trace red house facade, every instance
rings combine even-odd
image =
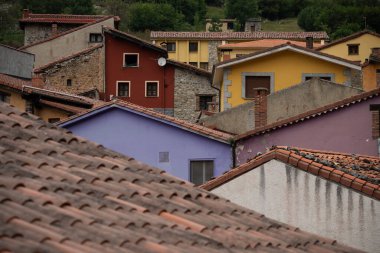
[[[167,53],[165,49],[151,44],[135,37],[117,30],[110,28],[104,28],[105,60],[105,100],[108,101],[115,97],[149,108],[153,108],[166,114],[173,115],[174,107],[174,74],[175,68],[171,65],[166,64]]]

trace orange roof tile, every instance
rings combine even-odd
[[[344,185],[376,199],[380,200],[380,158],[371,156],[359,155],[317,150],[279,146],[275,146],[268,152],[262,155],[257,156],[246,163],[229,171],[222,175],[203,184],[200,187],[207,190],[213,189],[243,174],[248,171],[252,170],[269,161],[275,159],[291,165],[295,167],[337,183]]]
[[[39,120],[35,116],[20,112],[7,104],[0,103],[0,251],[5,252],[174,252],[273,252],[361,252],[340,244],[333,240],[321,237],[280,222],[267,218],[263,215],[237,205],[159,170],[74,135],[65,130]]]
[[[268,48],[276,46],[283,44],[290,43],[298,46],[305,47],[306,47],[306,42],[280,39],[262,39],[264,40],[259,40],[244,42],[227,44],[219,46],[218,48],[221,49],[235,49],[239,48],[243,49],[250,48]],[[314,41],[313,46],[316,47],[320,46],[320,43],[315,43]]]

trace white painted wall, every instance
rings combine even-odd
[[[234,179],[215,189],[211,192],[229,199],[233,202],[261,213],[269,217],[319,235],[335,239],[339,242],[350,246],[370,252],[380,252],[380,202],[355,191],[285,164],[275,160],[271,161]]]
[[[68,56],[86,49],[95,44],[89,42],[89,37],[90,33],[102,33],[102,26],[114,28],[114,19],[115,18],[111,17],[103,21],[88,26],[67,34],[48,41],[25,48],[24,50],[33,54],[35,54],[35,68],[40,67],[49,63]]]

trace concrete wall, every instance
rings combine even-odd
[[[378,252],[380,245],[380,202],[345,187],[318,177],[275,160],[272,160],[262,166],[252,170],[232,180],[213,190],[212,192],[228,199],[235,203],[251,209],[269,217],[319,235],[335,239],[341,243],[370,252]]]
[[[101,144],[116,151],[133,157],[146,163],[165,170],[169,173],[185,180],[189,180],[189,168],[190,160],[214,160],[214,175],[217,176],[230,168],[232,162],[230,145],[226,143],[222,143],[184,130],[180,128],[171,126],[167,124],[117,108],[112,108],[104,112],[65,127],[75,134],[96,142]],[[169,152],[169,162],[159,163],[159,152]]]
[[[34,62],[34,55],[29,53],[14,49],[6,46],[0,45],[0,73],[22,78],[28,79],[32,79],[32,73]]]
[[[44,88],[58,90],[76,94],[95,88],[97,88],[100,92],[104,92],[103,81],[104,79],[103,74],[104,64],[102,48],[98,48],[87,53],[79,55],[66,61],[54,65],[48,68],[44,69],[44,71],[38,74],[42,77],[44,84]],[[67,87],[67,80],[72,79],[72,85]]]
[[[197,95],[214,95],[214,101],[219,101],[219,93],[216,89],[211,87],[211,83],[210,79],[206,76],[200,75],[194,72],[176,67],[175,69],[174,78],[175,82],[174,87],[174,117],[186,120],[191,122],[195,122],[201,111],[197,109]],[[218,108],[215,109],[218,111]]]
[[[323,115],[281,128],[263,134],[238,141],[236,150],[237,160],[237,164],[241,164],[253,157],[259,152],[264,152],[273,145],[298,147],[330,151],[378,156],[378,140],[372,138],[372,115],[369,109],[371,104],[380,104],[380,97],[374,97],[353,105],[333,111]]]
[[[268,124],[297,115],[304,112],[318,108],[343,99],[360,93],[361,90],[333,83],[318,79],[311,79],[311,80],[271,94],[267,98],[267,103],[268,107],[267,120]],[[207,126],[217,126],[217,128],[228,132],[239,134],[246,132],[255,128],[254,107],[254,102],[249,102],[224,111],[209,117],[200,120],[200,122]],[[235,123],[239,121],[239,125]]]
[[[33,45],[24,49],[26,51],[35,54],[35,68],[40,67],[54,61],[81,51],[89,47],[94,43],[89,43],[89,37],[90,33],[102,33],[102,26],[114,28],[114,18],[110,17],[109,19],[90,25],[75,31],[53,39],[39,44]]]

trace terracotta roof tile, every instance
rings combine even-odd
[[[377,37],[380,37],[380,34],[368,30],[365,30],[358,32],[342,38],[336,40],[331,42],[316,49],[318,50],[322,50],[326,48],[328,48],[335,45],[357,38],[365,34],[370,34]]]
[[[0,84],[12,88],[17,89],[21,89],[23,85],[30,85],[32,84],[31,80],[26,80],[10,76],[11,75],[8,75],[0,73]]]
[[[262,155],[255,157],[250,161],[238,167],[231,170],[224,174],[201,185],[200,188],[211,190],[248,171],[254,169],[268,161],[274,159],[281,161],[308,172],[351,188],[362,193],[380,200],[380,197],[375,192],[380,189],[380,158],[376,157],[360,155],[342,153],[327,151],[322,151],[309,149],[274,146],[271,151]]]
[[[248,48],[267,48],[277,46],[283,44],[289,43],[303,47],[306,47],[306,42],[302,41],[296,41],[281,39],[261,39],[263,40],[259,40],[244,42],[227,44],[219,46],[217,47],[220,49],[228,49],[243,48],[241,49]],[[313,45],[315,48],[320,46],[320,44],[314,42]]]
[[[307,37],[312,37],[315,39],[327,39],[329,38],[326,32],[322,31],[310,32],[256,32],[179,32],[167,31],[169,32],[161,31],[152,31],[150,35],[151,40],[160,39],[208,39],[217,40],[240,39],[300,39],[304,40]]]
[[[5,252],[194,252],[249,252],[254,251],[309,252],[326,250],[330,252],[360,252],[339,244],[332,240],[307,233],[291,226],[273,220],[253,211],[246,209],[167,174],[160,170],[141,163],[129,157],[119,154],[94,143],[73,135],[68,131],[36,119],[33,115],[22,113],[7,104],[0,103],[0,251]]]
[[[372,98],[380,95],[380,87],[371,91],[365,92],[333,103],[319,108],[314,109],[310,111],[302,113],[298,115],[261,127],[255,129],[239,135],[235,137],[235,140],[240,140],[248,138],[252,136],[259,135],[281,128],[285,127],[289,125],[296,124],[305,120],[311,119],[317,117],[322,116],[325,114],[338,110]]]
[[[179,127],[184,129],[190,131],[218,140],[228,143],[233,137],[233,135],[215,130],[196,124],[192,123],[179,119],[166,115],[162,114],[151,109],[146,108],[126,101],[118,100],[114,100],[116,101],[111,101],[95,107],[91,109],[63,120],[57,123],[57,125],[61,125],[69,123],[71,121],[79,118],[102,108],[112,106],[120,106],[129,110],[136,112],[142,113],[148,116],[154,117],[157,120],[163,120],[169,123],[174,123]]]

